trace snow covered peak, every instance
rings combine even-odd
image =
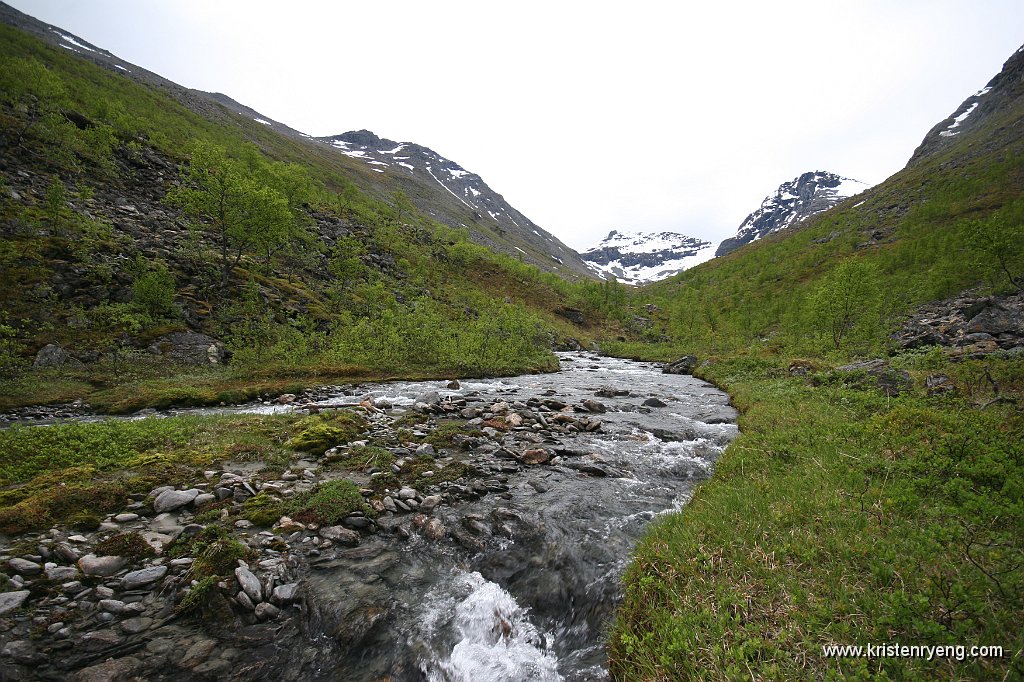
[[[714,256],[714,250],[710,242],[674,232],[654,232],[613,230],[599,244],[583,253],[580,256],[605,278],[613,276],[620,281],[632,284],[640,284],[663,279],[708,260]]]
[[[843,200],[871,187],[866,183],[825,171],[814,171],[805,173],[781,185],[763,200],[760,207],[746,218],[740,226],[735,237],[723,241],[719,246],[715,255],[722,256],[744,245],[829,209]]]

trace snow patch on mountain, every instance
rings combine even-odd
[[[663,279],[713,258],[715,254],[714,245],[710,242],[674,232],[654,232],[613,230],[597,245],[580,255],[605,279],[612,278],[630,284],[641,284]]]
[[[760,207],[743,221],[734,237],[725,240],[718,246],[715,256],[722,256],[740,247],[827,210],[840,202],[869,188],[870,184],[824,171],[816,171],[803,174],[781,185],[763,200]]]

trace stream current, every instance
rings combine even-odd
[[[657,365],[584,354],[560,354],[560,373],[464,382],[458,390],[446,390],[444,382],[393,383],[371,387],[369,393],[396,406],[409,405],[426,390],[488,403],[498,398],[512,405],[547,396],[569,404],[598,399],[605,407],[601,430],[546,444],[573,468],[559,464],[521,467],[512,462],[495,470],[499,485],[487,496],[452,507],[442,505],[433,512],[447,528],[458,529],[461,542],[427,540],[416,533],[401,547],[379,538],[313,566],[304,579],[308,613],[306,627],[292,652],[293,663],[309,678],[324,680],[427,680],[431,682],[574,681],[607,679],[605,641],[620,595],[620,579],[638,539],[657,515],[683,507],[697,483],[711,475],[714,461],[738,431],[727,394],[692,376],[663,374]],[[346,396],[333,396],[324,402],[336,404]],[[665,406],[643,405],[653,397]]]

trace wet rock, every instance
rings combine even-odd
[[[319,536],[323,538],[342,545],[354,546],[359,544],[360,538],[359,533],[353,530],[340,526],[331,526],[319,529]]]
[[[78,642],[78,646],[87,651],[101,651],[119,645],[124,641],[124,637],[108,629],[103,629],[85,633]]]
[[[42,574],[43,568],[39,563],[21,558],[13,558],[7,564],[14,572],[24,576],[30,576]]]
[[[112,658],[101,663],[78,670],[68,678],[69,682],[128,682],[137,679],[136,675],[143,670],[143,664],[141,660],[132,656],[127,656],[120,658]]]
[[[517,458],[521,463],[529,465],[536,465],[548,462],[551,458],[551,452],[544,448],[536,448],[526,450],[519,456]]]
[[[69,544],[65,542],[58,543],[54,548],[54,553],[62,559],[70,563],[76,563],[80,557],[80,554]]]
[[[122,582],[122,587],[127,590],[138,589],[162,579],[168,573],[168,566],[161,565],[130,572],[123,577]]]
[[[452,380],[448,382],[447,387],[450,390],[457,390],[461,389],[461,383],[457,380]]]
[[[187,505],[194,501],[201,491],[194,488],[187,490],[167,490],[159,494],[154,501],[153,506],[154,510],[158,513],[169,512],[178,509]]]
[[[120,623],[120,628],[125,634],[129,635],[138,634],[147,630],[151,627],[154,622],[152,618],[144,617],[132,617],[126,619]]]
[[[265,602],[258,604],[255,608],[255,614],[258,620],[262,621],[266,620],[270,620],[277,617],[280,613],[280,609],[272,604]]]
[[[587,410],[594,413],[603,413],[607,411],[606,406],[602,403],[598,401],[590,399],[586,399],[582,401],[583,407]]]
[[[7,657],[22,665],[34,665],[46,659],[37,651],[35,646],[32,642],[25,640],[16,640],[6,643],[0,652],[0,656]]]
[[[239,591],[236,595],[235,599],[241,606],[249,611],[253,611],[255,609],[255,605],[252,600],[244,591]]]
[[[441,401],[438,391],[432,390],[433,391],[428,391],[416,397],[415,402],[431,406],[437,405]]]
[[[643,406],[654,407],[666,407],[667,403],[656,397],[652,397],[645,400],[642,404]]]
[[[82,557],[78,562],[78,566],[82,573],[88,576],[108,577],[114,575],[124,567],[127,563],[127,558],[116,556],[97,556],[93,554],[89,554]]]
[[[299,583],[286,583],[288,584],[279,585],[275,587],[270,598],[271,603],[281,607],[294,603],[298,599],[299,587]]]
[[[425,513],[431,513],[441,501],[441,497],[437,495],[425,496],[419,505],[419,510]]]
[[[624,389],[619,389],[611,387],[602,387],[595,392],[595,396],[609,398],[624,396],[629,396],[631,391]]]
[[[689,354],[678,359],[663,366],[662,371],[667,374],[692,374],[698,363],[697,357]]]
[[[30,590],[19,590],[4,593],[0,593],[0,616],[5,615],[23,606],[30,596]]]
[[[77,568],[73,567],[50,566],[44,570],[47,579],[57,582],[65,582],[76,579],[79,573]]]
[[[250,598],[253,603],[260,603],[263,599],[262,585],[259,580],[248,568],[240,566],[235,569],[235,575],[238,582],[244,593]]]

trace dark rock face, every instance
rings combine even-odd
[[[171,360],[187,364],[203,365],[218,364],[223,364],[228,356],[227,351],[223,343],[209,336],[193,332],[174,332],[160,338],[152,345],[148,349],[151,353],[164,356]]]
[[[1005,296],[980,296],[967,292],[959,296],[919,307],[892,338],[900,348],[909,349],[930,346],[952,347],[954,355],[964,357],[978,357],[997,352],[1024,353],[1024,297],[1020,294]]]
[[[723,240],[716,252],[716,258],[725,255],[744,245],[809,218],[830,208],[845,199],[868,188],[868,184],[823,171],[806,172],[794,179],[779,186],[775,193],[765,198],[759,209],[747,216],[739,228],[735,237]]]
[[[692,374],[693,370],[697,365],[698,359],[694,355],[687,355],[677,360],[667,364],[663,368],[663,373],[672,374]]]
[[[565,307],[554,311],[560,316],[568,320],[578,326],[587,326],[587,321],[582,311],[578,309]]]
[[[76,366],[83,364],[78,360],[71,356],[60,346],[53,344],[48,344],[38,351],[33,364],[36,367],[44,368],[51,367],[62,367],[68,365]]]
[[[980,130],[992,117],[1020,100],[1024,95],[1024,47],[1014,53],[1005,63],[1001,72],[991,79],[986,86],[966,99],[951,115],[933,127],[913,154],[907,165],[911,167],[928,158],[940,153],[964,137],[968,137],[976,130]],[[969,155],[984,153],[998,147],[1001,139],[1006,139],[1001,129],[994,134],[986,133],[986,139],[965,154]]]

